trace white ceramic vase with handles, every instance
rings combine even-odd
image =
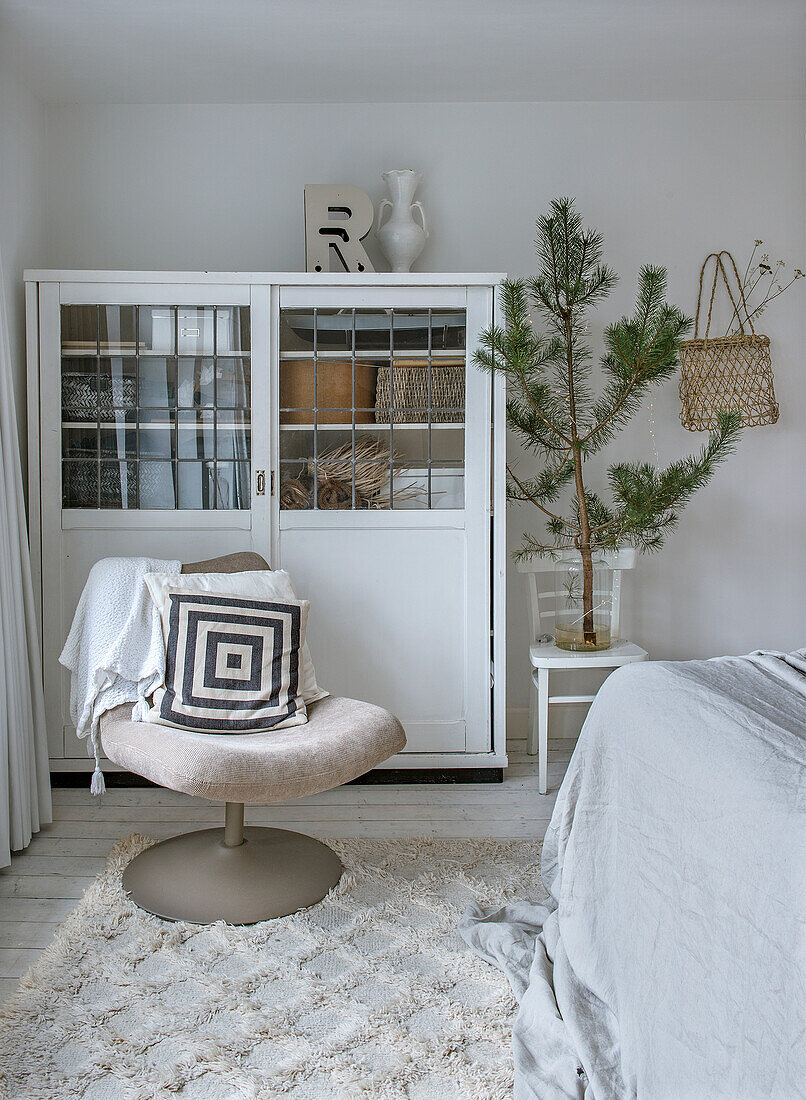
[[[392,272],[399,273],[409,272],[413,263],[421,253],[429,234],[423,206],[419,201],[413,201],[414,195],[422,177],[421,173],[406,169],[386,171],[381,178],[386,182],[391,198],[383,198],[378,211],[376,236],[384,254],[390,262]],[[386,207],[391,207],[391,213],[387,221],[382,223]],[[422,224],[418,224],[413,215],[415,209],[419,211]]]

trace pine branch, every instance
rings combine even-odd
[[[550,390],[541,388],[538,392],[533,392],[525,376],[525,372],[521,370],[518,375],[521,390],[536,417],[551,431],[567,445],[571,445],[571,439],[550,417],[541,407],[542,403],[550,397]]]
[[[547,466],[543,469],[533,478],[516,478],[512,467],[507,467],[509,473],[530,500],[538,500],[542,503],[552,503],[557,500],[573,476],[573,463],[566,462],[556,466]]]
[[[637,309],[632,319],[625,318],[607,328],[604,337],[608,354],[602,361],[603,369],[612,377],[593,409],[594,424],[584,434],[581,441],[584,446],[600,432],[594,449],[598,450],[608,442],[617,429],[625,424],[641,406],[645,393],[650,386],[661,382],[675,372],[680,341],[692,324],[679,310],[665,303],[666,275],[665,269],[645,266],[640,271]]]
[[[513,557],[516,562],[521,562],[529,560],[535,556],[551,555],[554,558],[559,552],[572,548],[571,542],[564,546],[550,545],[541,543],[531,534],[524,532],[522,535],[521,547],[513,553]]]
[[[542,379],[545,368],[556,360],[561,351],[560,342],[536,336],[532,328],[524,280],[505,280],[501,285],[501,297],[504,315],[504,327],[492,326],[480,335],[480,346],[474,354],[474,363],[483,370],[502,372],[517,389],[534,416],[525,416],[517,403],[513,406],[517,416],[516,428],[528,436],[535,417],[550,432],[568,446],[570,439],[550,414],[557,411],[553,406],[551,392]],[[545,447],[548,437],[543,429],[539,429],[539,445]]]
[[[616,284],[618,278],[613,271],[600,263],[603,243],[601,235],[594,230],[583,230],[581,216],[573,209],[573,199],[563,198],[552,201],[550,213],[537,220],[538,235],[536,244],[538,255],[543,262],[543,272],[528,282],[536,305],[551,316],[550,321],[559,327],[567,315],[607,296]]]
[[[564,455],[569,448],[554,431],[546,425],[545,420],[536,416],[531,405],[511,396],[506,403],[508,425],[521,437],[524,446],[529,449],[542,450],[554,455]]]
[[[574,529],[573,525],[545,507],[541,501],[555,499],[560,489],[573,473],[573,466],[569,475],[564,478],[562,472],[558,470],[554,479],[550,474],[543,484],[540,478],[548,472],[543,470],[543,475],[531,483],[521,481],[514,472],[511,466],[507,464],[507,473],[517,491],[511,491],[511,484],[507,489],[507,499],[532,503],[551,520],[567,529]]]
[[[710,480],[718,465],[734,451],[741,432],[741,413],[723,411],[718,414],[718,425],[699,455],[678,460],[660,472],[648,463],[639,464],[621,463],[610,467],[608,474],[614,498],[621,507],[617,516],[596,528],[596,534],[610,530],[609,538],[615,533],[615,541],[626,540],[644,550],[658,549],[662,544],[663,537],[677,522],[679,510],[688,502],[693,494]]]

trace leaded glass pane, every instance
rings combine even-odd
[[[464,508],[465,337],[466,319],[464,310],[320,309],[283,309],[280,319],[280,507],[284,509],[361,509]]]
[[[64,508],[244,509],[250,507],[251,435],[250,310],[246,307],[142,305],[138,306],[63,306],[61,310],[62,379],[62,495]]]

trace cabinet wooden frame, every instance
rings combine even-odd
[[[93,560],[120,552],[194,560],[237,549],[252,549],[314,589],[312,623],[328,635],[328,605],[337,583],[346,584],[356,602],[356,619],[345,630],[366,630],[375,595],[359,586],[363,577],[382,573],[386,602],[376,630],[387,632],[389,660],[386,666],[379,646],[379,702],[399,712],[409,735],[408,750],[386,763],[390,769],[505,767],[505,655],[504,390],[501,381],[478,372],[469,361],[480,331],[492,321],[498,275],[392,275],[330,276],[281,273],[30,271],[25,274],[28,326],[30,535],[35,586],[45,617],[42,627],[50,754],[56,770],[83,770],[90,765],[68,722],[68,679],[57,664],[77,596]],[[251,499],[249,508],[226,510],[61,508],[61,305],[96,305],[249,306],[251,329]],[[467,369],[464,435],[464,508],[394,509],[387,511],[281,511],[279,504],[281,426],[279,422],[280,310],[284,309],[461,310],[465,312]],[[372,670],[361,673],[332,658],[334,609],[326,652],[310,636],[321,681],[338,693],[372,698]],[[422,700],[395,662],[404,653],[416,659],[421,645],[427,655],[432,636],[436,647],[429,664],[447,668],[444,701],[436,678],[426,674]],[[341,579],[318,567],[319,543],[341,569]],[[432,597],[416,607],[418,576]],[[356,564],[361,555],[369,555],[376,568]],[[258,493],[257,472],[265,474],[265,493]],[[339,682],[328,683],[326,671],[337,670]],[[444,607],[432,598],[444,587]],[[400,576],[401,594],[395,595],[394,576]],[[394,637],[395,620],[405,638]]]

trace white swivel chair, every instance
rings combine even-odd
[[[138,906],[162,918],[204,924],[220,920],[233,924],[248,924],[290,914],[321,900],[340,878],[343,868],[336,854],[325,844],[305,834],[273,828],[244,828],[244,803],[276,803],[326,791],[359,777],[406,747],[404,730],[396,718],[380,707],[344,697],[331,696],[308,705],[308,721],[304,725],[262,733],[214,734],[133,721],[131,704],[122,705],[102,715],[100,726],[103,750],[110,761],[163,787],[226,804],[224,828],[200,830],[175,836],[143,851],[126,866],[122,885]],[[182,573],[225,573],[269,569],[265,560],[255,553],[236,553],[183,566]]]
[[[596,668],[611,670],[626,664],[648,660],[649,654],[639,646],[619,638],[621,583],[623,570],[633,568],[637,552],[631,548],[600,554],[612,570],[611,615],[611,635],[613,642],[609,649],[593,652],[573,652],[558,648],[552,639],[548,642],[539,640],[546,635],[553,635],[555,597],[553,579],[554,559],[536,557],[518,564],[519,571],[526,575],[529,587],[531,689],[527,752],[538,756],[539,790],[541,794],[547,793],[547,759],[549,716],[549,706],[553,704],[591,703],[596,695],[551,695],[549,687],[550,671],[555,670],[574,670]],[[551,580],[551,584],[539,583],[539,578]]]

